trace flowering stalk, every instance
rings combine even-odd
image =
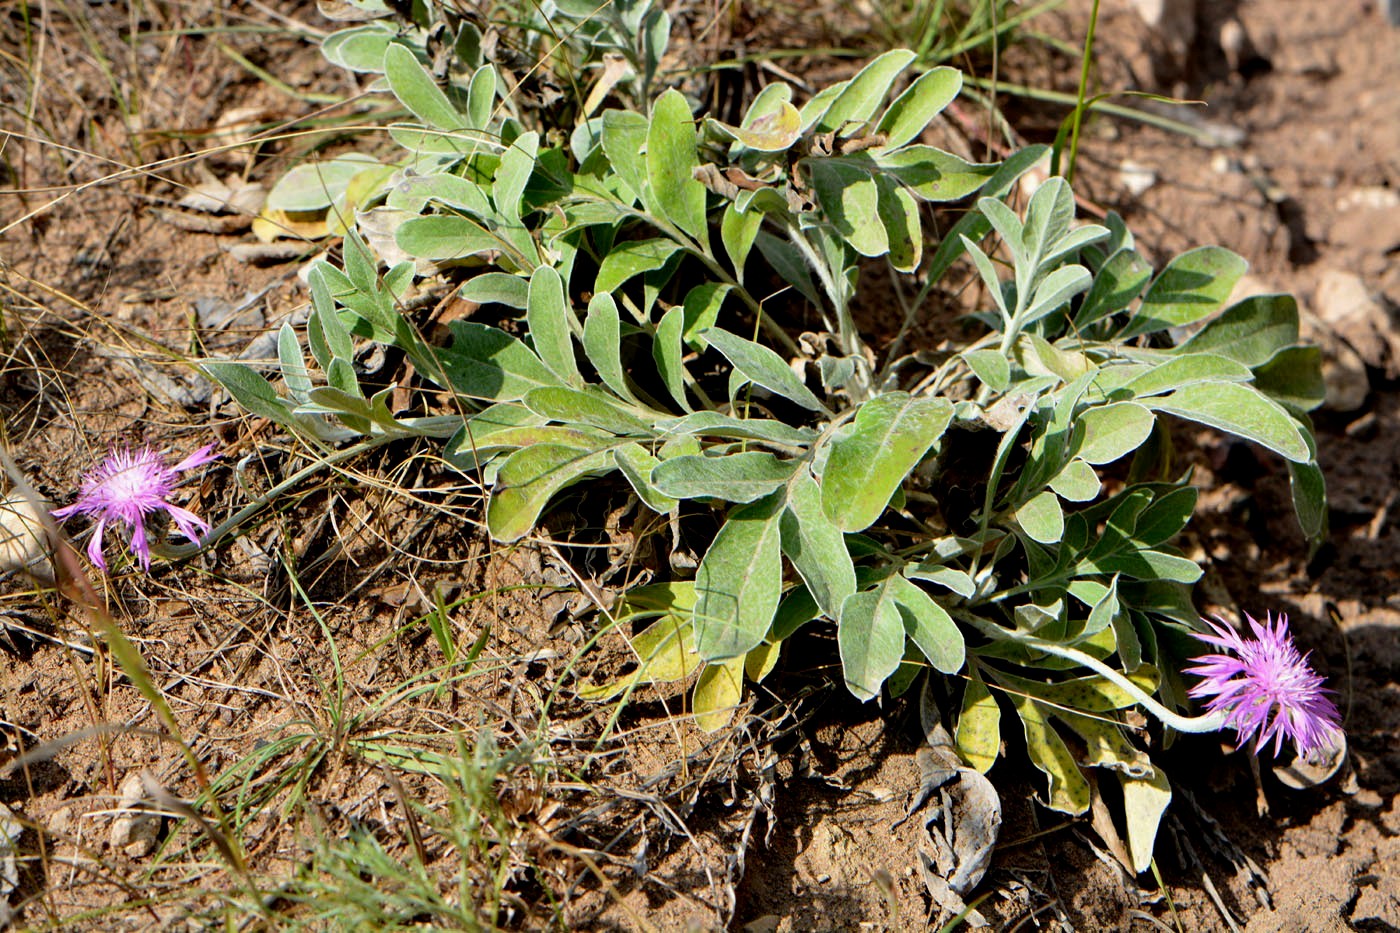
[[[73,504],[52,512],[54,519],[62,521],[80,513],[93,517],[97,521],[86,553],[96,566],[106,572],[108,567],[103,551],[103,536],[109,525],[118,524],[126,527],[130,534],[130,549],[144,570],[150,570],[150,543],[147,536],[147,522],[163,513],[169,516],[183,536],[198,545],[200,532],[209,532],[209,524],[195,514],[169,501],[184,473],[217,458],[212,444],[201,448],[172,466],[151,447],[113,449],[104,460],[84,477],[81,492]]]
[[[1023,645],[1087,667],[1130,695],[1141,707],[1172,729],[1186,733],[1209,733],[1228,727],[1236,729],[1243,744],[1253,738],[1256,754],[1272,739],[1276,755],[1286,737],[1293,742],[1300,756],[1310,758],[1334,745],[1342,733],[1339,713],[1322,686],[1323,678],[1313,671],[1292,640],[1284,615],[1263,625],[1246,615],[1256,638],[1243,638],[1227,626],[1209,623],[1215,635],[1196,634],[1200,640],[1233,653],[1197,657],[1198,666],[1185,671],[1205,678],[1188,692],[1195,698],[1207,698],[1205,714],[1187,717],[1171,711],[1120,672],[1085,652],[1028,635],[1013,632],[973,615],[959,615],[991,638],[1010,638]]]

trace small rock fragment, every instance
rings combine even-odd
[[[124,779],[119,789],[118,812],[112,824],[108,840],[112,848],[120,849],[133,858],[140,858],[149,855],[157,845],[162,819],[161,815],[149,808],[140,774],[133,771]]]
[[[1329,269],[1323,272],[1315,293],[1314,304],[1318,319],[1350,345],[1367,365],[1385,370],[1390,379],[1400,375],[1400,336],[1388,310],[1382,300],[1375,296],[1359,276],[1336,269]]]
[[[39,579],[52,580],[51,554],[52,545],[42,519],[40,510],[49,510],[53,504],[42,500],[36,504],[23,495],[16,494],[0,501],[0,572],[5,573],[21,570]]]
[[[1119,184],[1130,194],[1135,198],[1139,198],[1157,184],[1158,177],[1155,171],[1145,165],[1130,160],[1122,163],[1119,168],[1118,177]]]

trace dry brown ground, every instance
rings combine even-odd
[[[476,531],[477,491],[424,450],[403,447],[322,474],[287,497],[245,539],[180,566],[98,580],[113,617],[136,646],[205,770],[232,782],[221,798],[263,883],[289,881],[325,847],[368,832],[394,860],[418,859],[449,895],[465,862],[488,921],[521,928],[927,929],[931,910],[916,871],[914,821],[895,827],[917,785],[918,713],[906,704],[860,707],[827,682],[832,645],[819,634],[797,640],[739,728],[708,739],[687,723],[679,691],[642,692],[619,720],[570,696],[572,676],[602,677],[626,661],[613,644],[574,660],[595,629],[568,599],[566,561],[592,579],[608,572],[607,549],[494,548]],[[205,388],[171,357],[232,353],[305,301],[291,266],[245,266],[224,250],[241,235],[186,232],[162,211],[209,172],[270,182],[306,149],[298,139],[181,160],[216,143],[232,112],[259,129],[314,112],[316,94],[345,95],[353,89],[277,16],[320,27],[314,8],[194,3],[138,9],[142,40],[126,45],[133,7],[53,4],[26,41],[21,4],[0,4],[5,53],[0,152],[0,280],[4,320],[0,407],[7,446],[39,492],[66,503],[82,471],[113,442],[142,439],[184,450],[217,436],[224,456],[190,492],[192,507],[217,520],[306,463],[305,451]],[[1202,606],[1288,611],[1345,700],[1355,771],[1337,784],[1298,794],[1262,776],[1272,816],[1260,821],[1250,768],[1206,742],[1181,746],[1164,760],[1181,792],[1159,854],[1171,895],[1118,869],[1088,825],[1038,809],[1030,776],[1004,763],[993,772],[1008,815],[981,909],[1000,927],[1226,929],[1205,883],[1249,930],[1393,929],[1400,925],[1400,625],[1393,493],[1400,475],[1400,400],[1387,320],[1363,408],[1319,417],[1320,444],[1333,502],[1331,544],[1311,564],[1292,524],[1279,465],[1203,436],[1196,476],[1205,493],[1194,533],[1212,568]],[[1211,103],[1206,120],[1245,132],[1239,146],[1209,151],[1178,135],[1097,120],[1084,146],[1079,189],[1088,204],[1119,208],[1155,258],[1210,241],[1244,253],[1265,285],[1312,297],[1325,269],[1356,272],[1374,290],[1400,301],[1396,208],[1358,218],[1355,191],[1400,189],[1400,61],[1394,34],[1362,3],[1252,2],[1237,11],[1261,56],[1228,61],[1211,27],[1165,77]],[[14,576],[0,585],[0,763],[70,735],[77,739],[0,773],[0,800],[23,818],[20,926],[71,929],[178,928],[190,914],[215,916],[233,881],[193,828],[175,831],[157,857],[111,845],[112,810],[124,779],[144,771],[185,799],[200,791],[177,747],[160,739],[156,714],[70,602]],[[452,803],[444,781],[403,764],[430,751],[453,755],[458,735],[469,748],[505,750],[469,809],[494,821],[465,861],[430,823]],[[1106,85],[1148,82],[1137,21],[1106,3],[1101,44]],[[750,44],[821,40],[824,23],[796,14],[733,20]],[[1072,80],[1066,60],[1027,52],[1004,63],[1018,81],[1064,89]],[[445,594],[449,639],[464,656],[481,645],[474,668],[451,667],[427,624],[435,590]],[[1026,134],[1040,139],[1060,112],[1012,105]],[[1127,160],[1155,174],[1155,185],[1134,199],[1117,182]],[[180,30],[214,24],[287,26],[275,35]],[[1084,11],[1073,9],[1046,28],[1078,36]],[[623,501],[560,509],[606,516]],[[287,83],[280,91],[224,47]],[[804,66],[830,75],[847,66],[820,61]],[[233,307],[239,314],[219,324],[207,310]]]

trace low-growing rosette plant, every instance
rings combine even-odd
[[[557,495],[576,484],[621,482],[701,557],[694,569],[625,593],[602,621],[627,635],[638,662],[628,675],[579,689],[599,701],[625,695],[641,684],[687,682],[700,727],[721,729],[742,703],[745,682],[765,680],[798,630],[815,625],[834,631],[844,687],[862,701],[905,691],[921,675],[946,679],[957,699],[948,713],[960,755],[980,772],[993,767],[1008,716],[1045,781],[1044,805],[1074,815],[1090,807],[1089,768],[1121,783],[1134,867],[1145,870],[1171,786],[1125,718],[1143,708],[1174,730],[1235,728],[1312,750],[1337,724],[1334,709],[1229,684],[1267,675],[1256,661],[1202,661],[1210,712],[1193,719],[1183,665],[1203,634],[1246,658],[1253,644],[1206,632],[1190,597],[1202,568],[1172,543],[1190,520],[1198,495],[1174,457],[1173,422],[1194,422],[1253,443],[1286,465],[1304,534],[1319,540],[1327,512],[1308,413],[1323,399],[1317,350],[1299,344],[1297,305],[1283,294],[1226,303],[1246,263],[1221,247],[1195,248],[1154,271],[1120,219],[1080,223],[1069,184],[1053,176],[1017,208],[1018,183],[1047,150],[1033,146],[994,164],[975,164],[923,141],[962,81],[950,67],[908,75],[914,54],[896,49],[802,102],[784,82],[766,85],[736,125],[697,112],[684,93],[658,85],[666,19],[657,6],[637,0],[607,26],[628,67],[575,56],[585,80],[563,126],[522,104],[463,25],[454,64],[430,53],[432,29],[360,25],[325,39],[326,57],[358,72],[409,115],[388,127],[393,156],[342,158],[298,168],[275,188],[271,209],[322,211],[344,231],[343,262],[310,265],[309,361],[290,325],[279,334],[279,386],[247,364],[211,361],[204,368],[247,408],[323,448],[357,438],[368,444],[414,436],[442,439],[444,458],[490,488],[486,528],[501,543],[525,539]],[[893,344],[875,343],[853,311],[863,277],[894,271],[936,290],[965,259],[984,292],[964,341],[949,350],[904,346],[919,304]],[[394,386],[367,393],[355,368],[362,340],[398,347],[425,381],[454,399],[448,412],[406,418],[388,408]],[[452,320],[446,341],[428,343],[402,308],[428,276],[483,307],[473,320]],[[928,204],[969,200],[968,210],[931,244]],[[1256,635],[1289,671],[1307,668],[1270,628]],[[574,2],[555,9],[578,22]]]

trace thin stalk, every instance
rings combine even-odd
[[[1099,0],[1093,0],[1091,15],[1086,35],[1075,109],[1073,113],[1070,140],[1070,153],[1065,176],[1067,182],[1073,182],[1076,165],[1082,118],[1085,109],[1085,101],[1092,62],[1094,41],[1100,5]]]

